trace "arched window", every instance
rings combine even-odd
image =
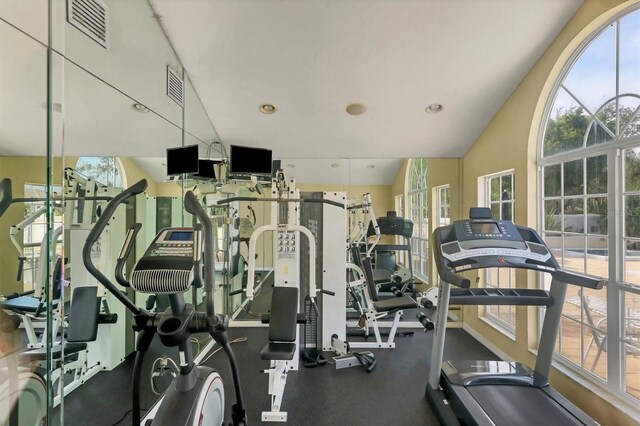
[[[408,192],[409,219],[413,221],[413,235],[411,239],[412,258],[414,274],[426,283],[428,279],[428,243],[429,235],[427,214],[428,210],[427,169],[427,164],[426,159],[422,158],[411,159],[410,178],[410,184]]]
[[[545,239],[564,268],[608,278],[609,284],[605,289],[598,291],[569,286],[556,348],[562,360],[579,368],[586,375],[600,379],[616,394],[631,401],[640,399],[640,11],[637,6],[612,21],[593,36],[566,66],[547,107],[546,125],[540,141],[541,225]]]
[[[94,178],[98,182],[106,186],[121,188],[123,187],[122,180],[122,174],[120,170],[118,160],[114,157],[80,157],[76,164],[76,170],[86,176]]]

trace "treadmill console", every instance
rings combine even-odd
[[[468,219],[455,221],[452,225],[440,228],[435,231],[439,238],[439,254],[446,262],[448,267],[455,272],[471,269],[494,267],[521,267],[551,271],[555,270],[558,266],[548,248],[536,232],[530,229],[514,225],[510,220],[480,219]]]

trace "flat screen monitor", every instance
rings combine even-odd
[[[222,161],[214,160],[199,160],[198,163],[199,163],[198,172],[193,174],[193,178],[210,179],[216,179],[215,169],[214,166],[222,163]]]
[[[185,173],[197,173],[199,169],[198,149],[198,145],[191,145],[191,146],[172,148],[167,149],[167,175],[171,176],[178,175]]]
[[[272,151],[267,149],[241,146],[231,145],[230,150],[230,171],[232,174],[247,175],[266,175],[270,176],[272,173]]]

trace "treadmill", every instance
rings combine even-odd
[[[595,421],[552,388],[548,380],[567,284],[593,289],[601,289],[607,281],[562,270],[547,246],[537,232],[529,228],[514,225],[511,221],[492,219],[490,209],[472,207],[469,220],[458,220],[451,225],[437,228],[434,232],[434,255],[440,279],[434,338],[426,396],[442,424],[489,425],[598,425]],[[450,304],[463,305],[494,305],[545,306],[546,310],[534,371],[521,363],[502,361],[442,361],[448,308]],[[552,278],[550,289],[470,288],[470,280],[462,276],[459,272],[496,267],[503,267],[534,270],[550,274]]]

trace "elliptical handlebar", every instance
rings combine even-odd
[[[213,228],[211,220],[193,192],[189,191],[185,194],[184,201],[184,206],[186,211],[196,217],[203,227],[203,239],[204,253],[203,257],[204,269],[203,279],[204,285],[204,290],[206,294],[206,312],[208,317],[213,319],[215,315],[213,294],[215,277],[214,264],[215,266],[215,258],[213,234]]]
[[[83,248],[82,255],[84,265],[88,272],[94,277],[128,309],[134,314],[138,314],[141,310],[122,293],[117,288],[103,273],[96,268],[91,257],[91,249],[95,243],[100,237],[117,208],[128,199],[141,193],[147,188],[147,179],[143,179],[114,197],[105,208],[102,214],[88,235]]]

